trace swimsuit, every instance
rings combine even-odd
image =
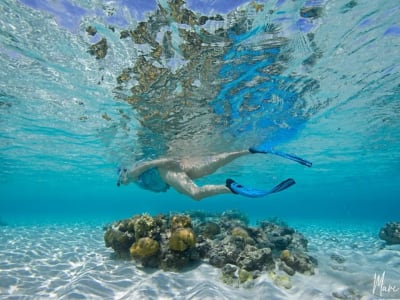
[[[163,181],[161,177],[157,168],[150,168],[144,172],[140,175],[138,177],[137,183],[141,188],[155,192],[166,192],[170,187],[168,184]]]

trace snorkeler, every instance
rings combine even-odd
[[[254,189],[245,187],[237,183],[231,179],[227,179],[225,185],[209,185],[199,186],[195,184],[194,180],[211,174],[221,167],[242,156],[255,153],[274,154],[297,162],[308,167],[312,167],[312,163],[296,156],[281,152],[275,151],[271,149],[265,150],[251,148],[247,150],[219,154],[202,157],[177,159],[167,158],[163,158],[141,163],[130,170],[124,169],[120,170],[119,177],[117,185],[133,182],[137,183],[142,188],[156,192],[166,192],[171,186],[176,190],[181,193],[190,197],[195,200],[199,201],[204,198],[220,194],[234,193],[253,198],[261,197],[284,190],[295,184],[294,180],[289,178],[268,191]]]

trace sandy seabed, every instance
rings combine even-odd
[[[257,278],[251,288],[224,285],[220,279],[220,270],[205,263],[184,272],[179,273],[149,270],[143,270],[132,262],[111,259],[112,250],[104,246],[102,224],[20,225],[0,226],[0,299],[172,299],[345,299],[400,299],[400,246],[386,246],[378,237],[379,228],[384,224],[362,223],[335,223],[303,221],[289,222],[289,225],[305,235],[309,242],[309,253],[319,260],[315,275],[309,276],[296,273],[291,279],[292,288],[288,289],[275,285],[267,274]]]

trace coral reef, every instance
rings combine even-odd
[[[156,225],[153,218],[150,216],[146,214],[143,215],[134,217],[133,222],[131,222],[127,225],[134,231],[135,235],[135,239],[137,240],[143,237],[150,236],[152,236],[156,228]]]
[[[379,233],[379,238],[383,240],[385,240],[388,245],[400,244],[400,222],[389,222],[382,227]]]
[[[290,289],[292,286],[291,282],[290,277],[289,277],[285,275],[280,275],[276,273],[271,271],[268,275],[269,275],[270,279],[272,279],[274,283],[278,286],[285,287],[283,288]]]
[[[293,253],[288,250],[285,250],[281,253],[279,265],[280,269],[284,271],[289,275],[294,275],[296,271],[305,274],[314,275],[314,265],[316,265],[316,261],[311,257],[307,255],[303,252],[297,252],[297,251]]]
[[[318,262],[307,254],[307,241],[304,236],[287,226],[275,224],[265,221],[260,222],[256,227],[248,226],[249,219],[238,211],[229,211],[221,214],[211,214],[196,212],[180,215],[160,215],[153,217],[147,214],[137,215],[130,219],[118,221],[105,228],[105,246],[114,249],[116,258],[132,259],[145,267],[160,268],[166,270],[181,270],[203,261],[221,269],[221,280],[227,284],[240,285],[248,287],[252,285],[253,280],[268,271],[271,279],[277,285],[286,288],[291,288],[291,279],[287,275],[293,276],[297,272],[312,275]]]
[[[202,232],[202,233],[205,238],[212,239],[217,235],[221,233],[221,229],[219,225],[217,223],[209,221],[204,223],[198,227],[200,232]]]
[[[172,232],[171,237],[169,241],[169,247],[171,250],[178,251],[184,251],[192,247],[196,244],[196,242],[194,234],[192,230],[187,228],[179,228]]]
[[[252,279],[253,281],[253,277],[250,272],[249,272],[244,269],[242,269],[237,266],[233,264],[226,264],[221,270],[221,278],[222,282],[226,283],[226,284],[239,286],[240,285],[247,287],[251,287],[253,284]]]
[[[171,224],[171,230],[173,231],[180,228],[192,228],[191,218],[189,216],[183,215],[179,215],[172,217]]]
[[[119,223],[113,225],[107,230],[104,236],[105,243],[106,247],[112,247],[115,252],[116,258],[125,258],[129,257],[129,249],[135,240],[133,234],[125,230],[124,224],[117,224]]]
[[[137,257],[142,258],[149,257],[154,255],[159,251],[160,247],[159,248],[159,243],[151,238],[147,237],[143,237],[145,238],[141,238],[130,247],[130,253],[132,257]]]

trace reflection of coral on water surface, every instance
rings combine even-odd
[[[158,3],[157,9],[147,16],[146,20],[136,23],[133,29],[120,29],[118,38],[135,49],[134,54],[126,60],[125,66],[116,79],[115,97],[130,104],[140,125],[139,142],[147,154],[159,155],[166,151],[173,155],[194,153],[193,145],[202,144],[206,151],[225,151],[237,148],[234,137],[245,134],[249,144],[258,143],[266,138],[292,136],[309,115],[311,107],[305,108],[303,97],[318,88],[318,81],[303,75],[294,74],[284,75],[289,63],[294,57],[290,44],[290,32],[282,30],[277,10],[258,3],[248,3],[226,14],[204,15],[189,9],[184,1],[168,1]],[[297,54],[307,67],[315,64],[320,56],[311,31],[319,15],[309,6],[301,15],[303,22],[309,25],[306,32],[311,53]],[[105,37],[91,45],[88,52],[98,59],[104,59],[112,45]],[[88,24],[86,31],[88,35],[96,34],[96,28]],[[295,80],[297,88],[292,87]]]

